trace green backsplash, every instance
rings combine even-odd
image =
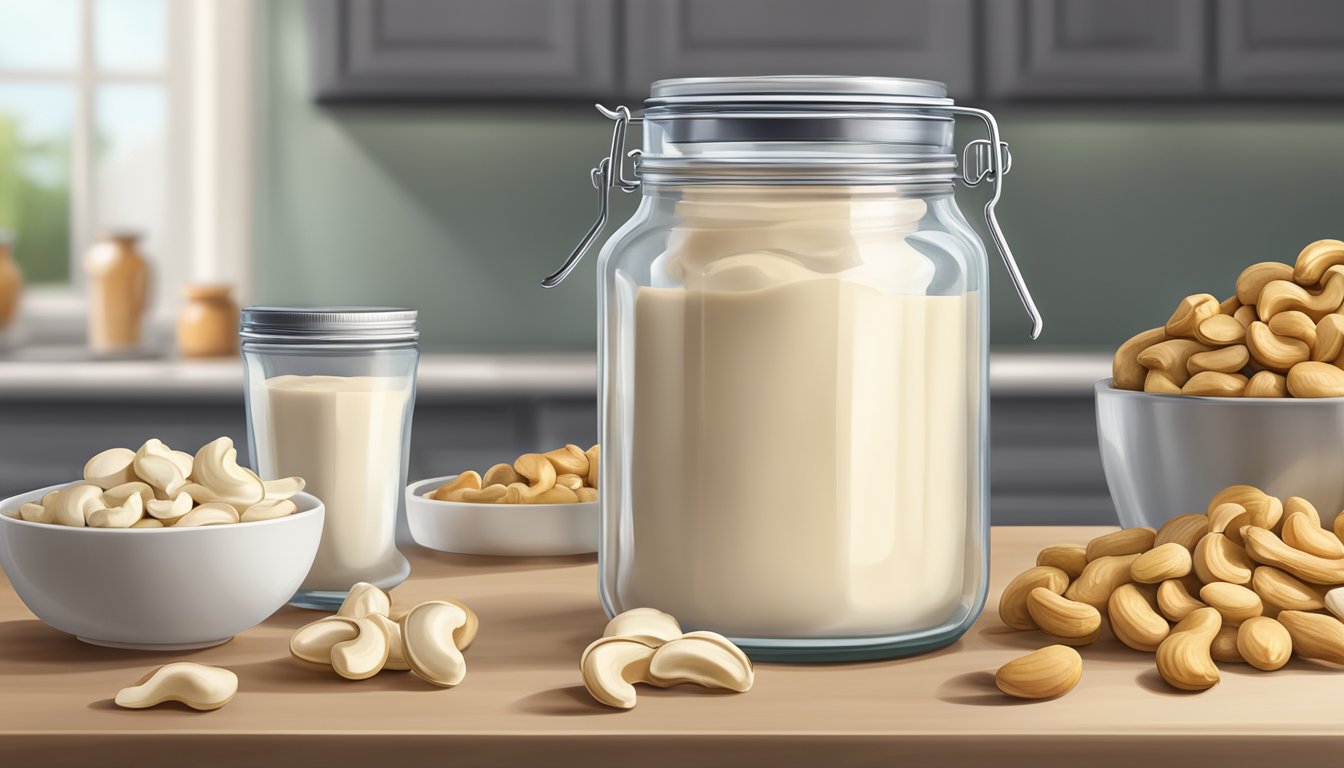
[[[538,280],[557,266],[593,218],[595,203],[587,174],[609,140],[609,124],[587,109],[479,107],[320,107],[309,99],[303,2],[263,3],[266,17],[254,300],[259,303],[401,304],[420,309],[425,347],[460,350],[586,350],[594,347],[594,259],[588,259],[561,288],[542,290]],[[1046,321],[1038,348],[1101,349],[1164,320],[1179,299],[1190,292],[1230,295],[1237,271],[1250,262],[1271,259],[1290,261],[1307,241],[1344,235],[1344,119],[1317,111],[1277,116],[1278,108],[1204,115],[1182,107],[1169,117],[1155,107],[1113,107],[1000,115],[1015,160],[1000,208],[1002,223]],[[1000,266],[994,272],[992,334],[997,347],[1025,345],[1026,320]],[[978,219],[982,192],[964,192],[966,216]],[[631,209],[630,200],[620,200],[612,227]]]

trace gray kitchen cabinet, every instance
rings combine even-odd
[[[1218,51],[1217,87],[1223,93],[1242,96],[1307,97],[1344,95],[1344,3],[1337,0],[1219,0],[1217,8],[1217,29]]]
[[[993,0],[985,3],[986,86],[989,96],[1002,99],[1063,98],[1078,99],[1143,96],[1192,96],[1206,93],[1210,82],[1207,7],[1204,0]]]
[[[311,79],[314,98],[324,102],[380,100],[601,97],[617,90],[615,0],[309,0],[310,46],[313,58]]]
[[[628,98],[643,98],[653,80],[671,77],[761,75],[770,74],[820,74],[898,76],[934,79],[946,82],[953,96],[964,98],[974,96],[974,3],[969,0],[738,0],[628,0],[625,4],[624,70],[623,89]]]

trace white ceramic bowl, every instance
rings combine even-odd
[[[441,551],[464,554],[523,556],[551,556],[590,553],[597,551],[599,531],[599,511],[597,501],[568,504],[500,504],[453,502],[425,498],[424,494],[457,477],[452,475],[419,481],[406,488],[407,518],[412,538],[422,546]]]
[[[1155,394],[1113,389],[1108,378],[1095,384],[1098,433],[1105,476],[1122,526],[1157,526],[1179,514],[1205,512],[1210,498],[1219,490],[1233,484],[1249,484],[1278,497],[1301,496],[1315,505],[1327,530],[1344,505],[1344,482],[1339,471],[1344,465],[1344,398],[1226,398]]]
[[[266,619],[289,600],[305,578],[317,551],[325,513],[322,501],[302,492],[294,497],[298,513],[267,521],[185,528],[131,529],[78,528],[28,522],[0,515],[0,565],[23,603],[43,622],[91,644],[147,650],[179,650],[217,645]],[[0,510],[9,511],[63,486],[52,486],[0,501]]]

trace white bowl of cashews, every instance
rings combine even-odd
[[[422,546],[441,551],[463,554],[507,556],[555,556],[591,553],[597,551],[599,522],[598,502],[540,504],[480,503],[449,501],[426,498],[425,494],[457,479],[458,474],[423,480],[412,484],[406,489],[407,519],[413,539]]]
[[[156,473],[123,468],[105,477],[95,472],[109,460],[91,461],[83,481],[38,489],[0,502],[0,565],[22,601],[42,622],[91,644],[146,650],[179,650],[217,645],[264,620],[291,599],[310,569],[320,541],[325,511],[321,500],[296,490],[293,478],[275,482],[272,491],[285,497],[282,510],[271,503],[249,517],[219,499],[231,474],[250,482],[256,476],[236,465],[232,446],[215,441],[195,456],[196,469],[172,475],[169,482],[191,490],[172,494],[144,479]],[[202,462],[217,453],[223,476],[217,477]],[[131,527],[130,512],[156,525]],[[198,503],[186,497],[175,511],[173,504],[185,494],[211,500]],[[150,452],[167,452],[166,446],[150,441]],[[161,516],[145,514],[143,508],[151,505]]]

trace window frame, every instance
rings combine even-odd
[[[28,286],[20,310],[41,341],[68,341],[83,336],[86,316],[82,256],[98,235],[95,143],[98,87],[107,84],[153,84],[163,88],[166,102],[164,198],[167,202],[164,231],[156,234],[156,252],[148,253],[153,287],[147,317],[152,333],[163,333],[181,308],[180,287],[193,280],[230,283],[240,304],[248,299],[252,247],[251,170],[254,144],[252,82],[255,64],[255,0],[166,0],[165,61],[157,70],[128,70],[99,67],[96,60],[96,0],[79,0],[78,59],[73,70],[21,70],[0,68],[0,82],[63,83],[73,88],[75,101],[71,138],[70,281],[63,285]]]

